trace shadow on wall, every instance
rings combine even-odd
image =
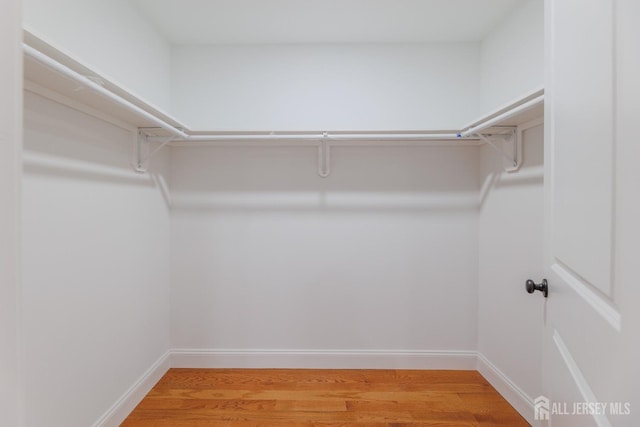
[[[321,179],[317,174],[317,149],[312,147],[182,147],[172,149],[171,186],[174,210],[197,211],[297,211],[384,212],[401,210],[408,212],[435,211],[447,212],[475,210],[478,206],[478,177],[477,147],[332,147],[332,175]]]
[[[74,181],[90,181],[94,183],[159,188],[165,199],[165,203],[169,206],[168,184],[163,174],[153,169],[148,174],[138,174],[133,171],[132,163],[133,145],[136,135],[134,130],[125,130],[81,112],[60,105],[55,102],[29,92],[25,92],[24,135],[24,144],[23,167],[26,175],[37,175]]]
[[[524,132],[522,167],[516,173],[509,173],[502,171],[500,164],[501,159],[498,157],[489,157],[491,172],[487,172],[484,176],[480,190],[479,205],[481,209],[484,206],[488,197],[492,191],[501,189],[543,185],[544,179],[544,156],[542,134],[544,127],[541,125],[529,129]],[[540,145],[539,149],[534,145]]]
[[[332,175],[325,179],[317,175],[317,148],[313,147],[181,147],[171,148],[172,240],[172,343],[175,348],[234,349],[443,350],[471,350],[475,347],[478,180],[479,174],[479,147],[339,147],[332,148]]]

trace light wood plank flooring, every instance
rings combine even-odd
[[[496,391],[477,371],[350,370],[284,370],[280,369],[258,370],[234,369],[171,369],[159,382],[123,423],[122,427],[187,427],[328,426],[414,427],[425,426],[516,427],[529,425]]]

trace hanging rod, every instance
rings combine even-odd
[[[462,137],[467,137],[475,135],[504,121],[514,117],[521,113],[539,105],[544,102],[544,95],[542,94],[515,107],[509,109],[498,115],[475,126],[467,128],[458,134]]]
[[[77,72],[53,59],[27,44],[23,44],[24,53],[31,58],[51,69],[65,76],[131,112],[138,115],[151,122],[159,128],[169,132],[172,136],[171,142],[224,141],[240,140],[245,141],[289,140],[312,141],[321,141],[324,137],[336,141],[354,141],[358,140],[381,141],[411,141],[460,139],[459,135],[454,133],[398,133],[394,134],[386,132],[346,133],[337,132],[333,133],[326,132],[314,134],[306,133],[294,134],[290,133],[284,134],[278,134],[274,133],[261,135],[251,134],[239,134],[225,135],[221,134],[199,135],[192,135],[168,123],[129,101],[112,92],[90,78]]]
[[[145,172],[144,163],[165,146],[173,142],[222,141],[312,141],[318,143],[322,160],[319,175],[325,177],[330,173],[330,141],[368,141],[372,142],[393,141],[427,141],[466,140],[480,140],[486,142],[504,156],[511,160],[511,156],[494,144],[487,136],[500,137],[513,144],[513,170],[520,166],[517,157],[521,150],[517,150],[518,138],[512,138],[508,141],[506,135],[485,135],[484,131],[542,103],[545,98],[542,94],[511,108],[506,108],[500,113],[476,125],[468,127],[457,133],[417,132],[412,133],[366,132],[331,132],[313,133],[305,132],[298,134],[292,132],[263,134],[249,133],[245,134],[237,133],[227,135],[219,133],[207,135],[201,134],[192,135],[190,130],[177,127],[165,121],[135,104],[105,88],[97,80],[79,73],[23,42],[23,50],[26,55],[48,68],[61,74],[130,112],[146,120],[155,126],[168,132],[170,136],[154,136],[150,128],[139,128],[137,139],[135,169],[139,172]],[[144,142],[156,142],[160,144],[145,156],[142,149]]]
[[[23,43],[23,49],[25,54],[35,60],[47,67],[61,74],[82,85],[105,98],[121,106],[127,110],[140,116],[172,134],[176,138],[189,138],[188,134],[157,117],[105,88],[88,77],[81,74],[58,62],[34,48]]]
[[[238,134],[226,135],[222,134],[200,135],[190,135],[186,138],[181,139],[177,138],[172,141],[177,143],[181,142],[214,141],[267,141],[271,140],[308,141],[314,141],[318,142],[326,138],[332,141],[415,141],[438,140],[451,140],[460,139],[460,135],[453,133],[376,133],[372,132],[358,133],[323,132],[315,134],[311,133],[290,134],[264,134],[260,135],[252,134]],[[476,138],[465,138],[468,139],[478,139]]]
[[[459,135],[462,138],[476,137],[490,146],[490,147],[504,158],[503,167],[506,172],[516,172],[520,167],[522,163],[522,133],[518,131],[518,126],[509,126],[505,128],[508,132],[497,131],[496,133],[488,135],[483,132],[489,129],[499,127],[497,125],[537,106],[544,102],[544,94],[540,94],[518,105],[504,110],[493,117],[483,121],[460,132]],[[495,142],[493,138],[501,140]]]

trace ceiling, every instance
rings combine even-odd
[[[440,42],[476,42],[482,40],[495,25],[526,0],[130,0],[150,22],[171,44],[234,44],[345,43],[417,43]]]

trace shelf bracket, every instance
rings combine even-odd
[[[147,139],[147,135],[140,129],[138,129],[134,145],[134,168],[135,172],[140,173],[146,173],[143,160],[144,156],[143,153],[148,143]]]
[[[322,138],[319,143],[318,148],[318,175],[323,178],[327,178],[331,173],[331,166],[330,143],[328,133],[324,132]]]
[[[137,173],[147,173],[147,164],[150,159],[163,148],[168,144],[175,140],[176,136],[155,136],[150,133],[151,130],[156,130],[156,128],[138,128],[138,131],[135,143],[134,152],[135,150],[134,169]],[[149,147],[152,142],[158,144],[155,148],[151,149]]]
[[[506,172],[515,172],[520,168],[522,161],[522,139],[517,127],[495,127],[496,133],[477,133],[473,135],[486,143],[502,156],[503,160],[503,167]]]

